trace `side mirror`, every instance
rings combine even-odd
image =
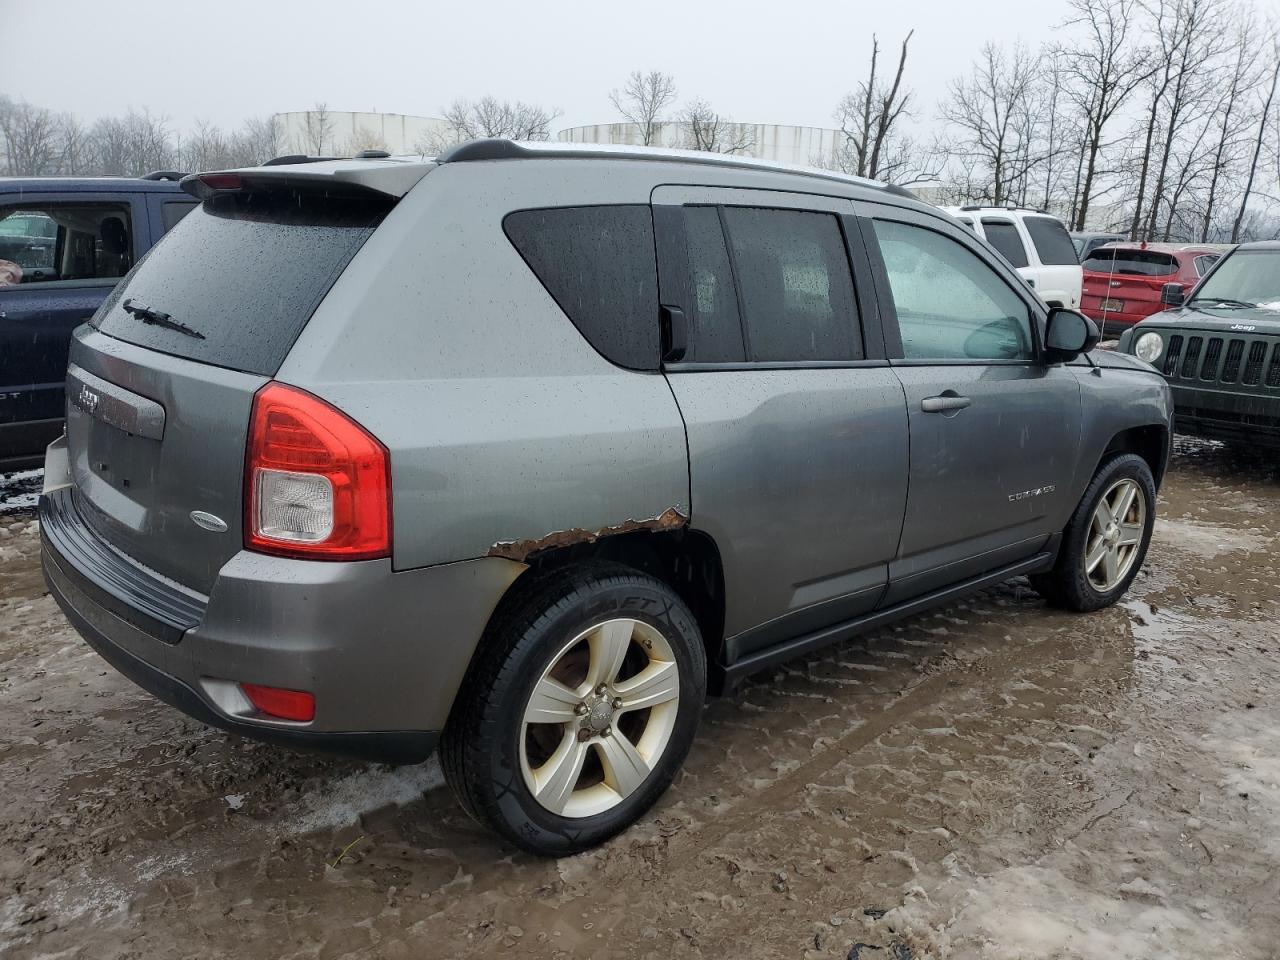
[[[1185,289],[1183,284],[1175,282],[1163,284],[1161,291],[1161,302],[1166,305],[1171,306],[1181,306],[1185,300]]]
[[[1048,363],[1061,363],[1068,362],[1093,349],[1100,340],[1100,331],[1092,320],[1077,311],[1064,308],[1052,308],[1049,313],[1046,327],[1045,358]]]

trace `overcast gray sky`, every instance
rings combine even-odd
[[[136,107],[168,115],[175,129],[187,129],[196,118],[232,127],[246,116],[305,109],[322,100],[332,109],[436,115],[452,99],[487,94],[559,107],[565,113],[555,127],[618,120],[606,94],[633,69],[661,69],[675,75],[682,99],[701,96],[737,121],[829,126],[835,104],[866,70],[872,33],[878,33],[891,60],[906,30],[915,28],[908,68],[919,122],[930,122],[949,78],[965,70],[986,39],[1037,44],[1051,38],[1066,12],[1065,0],[881,0],[751,2],[660,0],[625,5],[605,2],[479,2],[421,3],[209,0],[203,3],[63,0],[0,0],[0,93],[91,118]]]

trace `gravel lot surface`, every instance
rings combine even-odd
[[[450,800],[435,763],[397,769],[303,754],[240,740],[186,719],[122,679],[78,639],[42,587],[37,530],[26,502],[0,507],[0,955],[9,958],[441,958],[490,956],[632,958],[1174,957],[1280,957],[1280,472],[1274,456],[1259,460],[1212,445],[1181,444],[1161,498],[1155,542],[1146,569],[1123,604],[1088,617],[1049,611],[1023,581],[777,669],[710,706],[685,772],[645,821],[601,849],[555,863],[512,852],[473,825]],[[31,476],[11,482],[11,495],[30,498]]]

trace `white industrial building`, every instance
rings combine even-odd
[[[314,155],[350,155],[364,149],[382,149],[394,155],[434,152],[439,144],[451,142],[452,130],[450,124],[442,118],[388,113],[310,110],[273,114],[280,152]]]
[[[844,139],[842,132],[834,129],[773,124],[742,124],[732,124],[731,140],[751,144],[737,154],[776,162],[805,166],[835,167]],[[632,123],[612,123],[573,127],[560,131],[558,137],[559,141],[598,144],[641,145],[643,140],[640,126]],[[681,148],[689,146],[692,139],[689,125],[681,122],[666,122],[660,125],[654,146]]]

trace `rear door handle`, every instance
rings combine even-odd
[[[952,394],[925,398],[921,402],[921,408],[923,412],[934,413],[942,413],[959,410],[967,407],[972,403],[970,398]]]

